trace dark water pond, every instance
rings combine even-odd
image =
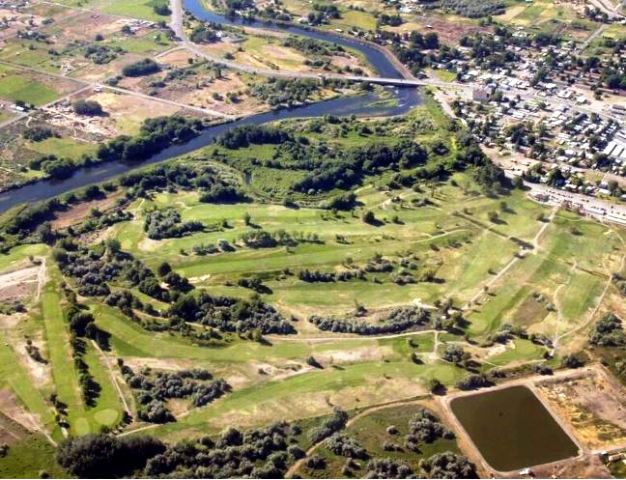
[[[465,396],[453,399],[450,405],[453,412],[484,458],[497,471],[511,471],[573,457],[578,454],[578,448],[575,444],[531,390],[523,386],[516,386],[505,389]]]

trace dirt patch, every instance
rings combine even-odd
[[[384,347],[375,345],[347,350],[343,350],[327,351],[315,353],[315,357],[322,365],[338,365],[370,361],[381,360],[385,358],[385,357],[394,353],[392,348],[388,346]]]
[[[31,297],[36,288],[38,275],[41,266],[33,266],[0,275],[0,301],[22,300]]]
[[[553,465],[536,468],[533,468],[534,477],[539,478],[593,478],[597,479],[602,478],[613,478],[608,470],[599,457],[595,455],[589,455],[581,459],[570,460]]]
[[[107,210],[112,207],[117,199],[121,197],[121,191],[105,198],[81,203],[63,212],[57,214],[55,219],[50,223],[54,229],[68,228],[67,227],[78,223],[87,218],[93,209],[97,209],[102,212]]]
[[[0,412],[0,443],[10,445],[18,442],[27,436],[28,431],[5,415]]]
[[[194,368],[199,366],[194,361],[188,360],[152,358],[138,357],[128,357],[124,359],[124,363],[134,370],[137,371],[145,367],[157,370],[175,371]]]
[[[159,62],[165,63],[171,66],[179,68],[183,68],[189,66],[189,59],[193,59],[197,56],[184,49],[178,49],[174,50],[168,51],[158,56]]]
[[[74,112],[70,101],[60,103],[44,110],[45,114],[43,119],[52,125],[72,129],[76,137],[83,137],[87,135],[95,141],[101,141],[123,134],[132,135],[138,133],[140,125],[145,119],[160,116],[168,116],[179,112],[181,108],[175,105],[168,105],[161,102],[153,101],[146,98],[116,93],[107,90],[81,93],[80,98],[96,101],[102,106],[106,115],[98,116],[84,116],[78,115]],[[75,95],[72,101],[80,97]]]
[[[166,404],[168,408],[176,418],[184,414],[190,410],[190,402],[185,399],[180,399],[174,398],[167,400]]]
[[[581,378],[551,381],[547,380],[537,384],[537,387],[560,416],[571,424],[577,436],[586,447],[593,450],[614,448],[618,446],[626,445],[626,405],[623,388],[603,370],[598,369]]]
[[[14,342],[14,349],[20,361],[27,371],[35,386],[39,388],[52,384],[52,379],[51,368],[49,364],[36,361],[29,356],[26,349],[28,343],[24,340],[19,340]],[[32,340],[32,344],[39,349],[40,352],[45,352],[45,343],[42,337],[36,340]]]
[[[513,319],[515,325],[529,326],[542,321],[547,316],[548,312],[544,305],[533,296],[529,296],[526,300],[525,299],[516,311]]]
[[[38,420],[29,412],[24,409],[20,404],[17,399],[11,391],[7,389],[0,389],[0,412],[1,412],[15,422],[29,431],[32,432],[40,431],[41,427]]]

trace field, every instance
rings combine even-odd
[[[496,17],[501,21],[514,26],[526,28],[531,31],[538,31],[559,32],[575,40],[583,40],[601,25],[584,18],[584,13],[585,2],[575,0],[571,1],[567,0],[557,2],[538,0],[531,3],[518,1],[511,2],[505,14]]]
[[[598,370],[566,382],[553,382],[547,381],[538,385],[540,391],[560,414],[570,422],[579,439],[584,443],[587,448],[596,450],[603,449],[608,450],[624,443],[626,436],[626,429],[619,412],[624,411],[624,406],[620,400],[622,387],[603,370]]]
[[[0,98],[13,103],[20,101],[39,106],[48,103],[69,92],[77,89],[76,83],[66,80],[59,81],[51,77],[41,74],[30,72],[17,68],[8,67],[4,65],[0,65]]]

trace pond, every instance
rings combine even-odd
[[[486,461],[496,470],[505,472],[557,461],[578,455],[578,447],[533,392],[525,386],[516,386],[508,388],[454,398],[450,403],[451,409]]]

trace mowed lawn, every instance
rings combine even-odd
[[[68,324],[64,317],[62,296],[58,290],[61,278],[58,270],[55,265],[50,271],[52,280],[45,286],[42,297],[42,311],[46,332],[46,337],[54,381],[58,398],[67,405],[68,418],[71,432],[78,435],[82,435],[99,431],[102,426],[113,427],[121,420],[123,412],[122,405],[103,360],[88,340],[84,360],[89,367],[89,371],[101,388],[100,393],[94,406],[87,406],[81,394],[79,375],[73,360],[69,341],[70,335]]]
[[[58,285],[51,281],[44,288],[42,296],[42,311],[46,332],[46,338],[49,352],[53,378],[59,400],[67,405],[68,416],[72,431],[77,434],[82,435],[90,432],[89,425],[86,415],[85,406],[81,397],[78,375],[72,357],[69,342],[69,330],[63,314],[61,296],[57,290]],[[60,279],[59,275],[54,275],[53,278]]]

